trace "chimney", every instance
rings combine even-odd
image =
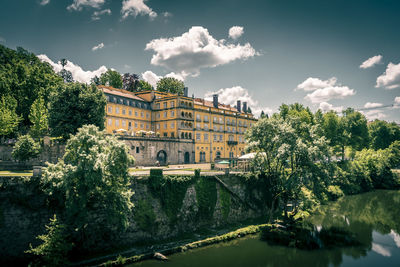
[[[218,94],[214,94],[213,97],[213,106],[216,108],[218,108]]]
[[[246,113],[247,113],[247,102],[243,102],[243,112]]]
[[[241,112],[241,101],[239,100],[237,100],[237,111],[240,112]]]
[[[188,97],[188,87],[184,87],[184,92],[183,96],[186,97]]]

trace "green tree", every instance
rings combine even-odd
[[[26,161],[37,156],[40,152],[40,145],[38,142],[34,141],[32,137],[29,135],[22,135],[24,136],[20,136],[14,146],[12,153],[13,158],[20,161]]]
[[[47,133],[48,129],[48,111],[45,105],[44,99],[40,95],[40,97],[36,99],[33,103],[31,107],[31,112],[30,110],[29,118],[32,124],[30,131],[31,135],[34,137],[38,137],[43,135]]]
[[[6,136],[14,133],[18,126],[21,120],[21,117],[16,114],[16,110],[17,104],[16,100],[12,97],[7,95],[3,95],[1,98],[0,107],[0,136]]]
[[[368,128],[371,140],[370,141],[370,145],[373,149],[377,150],[378,149],[384,149],[390,146],[391,143],[398,140],[400,141],[400,127],[395,123],[389,123],[385,121],[380,120],[376,120],[374,121],[368,125]]]
[[[58,90],[51,97],[49,108],[49,123],[50,131],[53,136],[61,136],[66,140],[70,134],[75,134],[78,128],[79,128],[86,124],[93,124],[104,130],[106,99],[104,95],[94,84],[90,85],[79,83],[70,83],[66,84],[62,84]]]
[[[184,83],[181,81],[175,78],[169,77],[163,77],[165,78],[161,78],[157,83],[157,90],[161,92],[166,92],[181,95],[183,95],[184,91]]]
[[[16,112],[22,119],[22,126],[29,127],[30,123],[29,116],[32,103],[37,99],[39,95],[43,96],[46,106],[48,102],[48,97],[55,89],[59,85],[63,82],[62,78],[55,73],[50,64],[41,61],[33,54],[21,48],[17,48],[17,51],[5,47],[0,44],[0,95],[11,95],[17,102]]]
[[[29,253],[39,257],[37,264],[40,266],[66,266],[68,263],[68,253],[72,248],[72,243],[68,242],[67,239],[66,226],[60,223],[57,218],[54,213],[54,217],[50,219],[50,223],[46,227],[46,234],[40,235],[36,238],[43,242],[34,249],[30,243],[30,249],[25,252]]]
[[[123,89],[133,92],[137,91],[140,77],[138,74],[135,74],[125,73],[122,78],[123,82]]]
[[[106,72],[101,74],[100,79],[100,84],[103,85],[108,85],[115,88],[122,88],[123,86],[123,82],[121,74],[116,71],[109,69]]]
[[[153,90],[153,87],[147,82],[143,80],[139,80],[138,86],[137,87],[137,91],[141,92],[142,91],[149,91]]]
[[[324,137],[318,137],[315,133],[316,126],[312,126],[310,130],[311,140],[305,138],[292,127],[293,123],[290,118],[285,119],[273,117],[269,119],[261,119],[251,128],[246,133],[246,138],[249,150],[257,152],[258,169],[263,177],[269,181],[269,188],[272,198],[271,211],[273,211],[279,206],[275,204],[279,200],[283,201],[285,208],[287,202],[291,200],[296,201],[302,198],[307,186],[312,187],[316,184],[320,183],[324,172],[325,160],[329,153],[326,141]]]
[[[369,146],[369,136],[367,124],[367,120],[365,116],[359,112],[351,108],[347,108],[343,113],[343,117],[342,117],[344,129],[348,135],[347,145],[351,147],[356,150],[360,150]]]
[[[108,136],[93,125],[86,125],[78,130],[77,134],[68,140],[63,158],[56,164],[51,164],[43,170],[43,183],[48,193],[59,192],[65,197],[65,206],[66,224],[70,227],[75,244],[88,247],[99,239],[95,237],[100,233],[104,236],[116,230],[125,229],[128,225],[128,220],[133,205],[130,200],[132,193],[129,187],[129,168],[134,162],[133,157],[129,155],[128,149],[124,143],[119,141],[113,136]],[[94,213],[98,216],[96,220],[92,220]]]

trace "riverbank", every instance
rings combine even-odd
[[[149,259],[154,259],[154,254],[157,252],[163,255],[168,256],[176,253],[183,252],[189,250],[208,246],[219,243],[226,242],[239,238],[255,234],[260,232],[264,228],[271,225],[269,224],[254,224],[239,228],[235,230],[222,234],[195,241],[183,242],[178,241],[169,243],[161,249],[157,250],[152,249],[153,246],[149,247],[149,252],[144,253],[140,254],[132,255],[129,250],[117,254],[108,255],[93,259],[85,261],[78,262],[73,265],[79,266],[82,265],[109,266],[119,266],[127,264],[135,263],[141,261]],[[114,257],[114,260],[103,261],[100,259],[105,259]]]

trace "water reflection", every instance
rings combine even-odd
[[[329,205],[320,208],[319,212],[309,220],[314,224],[323,227],[341,227],[355,234],[361,245],[354,247],[339,248],[322,250],[307,251],[278,246],[271,246],[256,237],[236,240],[232,242],[172,255],[169,262],[146,261],[135,265],[146,266],[157,266],[161,264],[165,266],[273,266],[368,266],[400,266],[400,191],[378,191],[365,194],[346,197]]]

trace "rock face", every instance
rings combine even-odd
[[[260,217],[265,211],[251,209],[246,203],[245,197],[247,188],[238,177],[232,175],[219,177],[231,189],[231,193],[219,183],[210,178],[208,183],[214,188],[213,183],[215,183],[216,194],[213,207],[205,207],[206,200],[199,198],[207,192],[200,192],[196,184],[191,184],[187,188],[175,218],[171,221],[171,215],[167,216],[165,203],[151,191],[146,177],[133,179],[132,188],[135,193],[132,198],[135,207],[129,219],[130,224],[127,230],[112,240],[112,245],[109,241],[97,242],[97,247],[93,247],[94,250],[106,250],[113,246],[129,246],[139,242],[149,242],[158,241],[178,236],[182,234],[195,231],[202,227],[211,228],[217,227],[246,220],[250,218]],[[39,187],[33,183],[28,182],[22,178],[0,177],[0,249],[2,256],[0,261],[21,259],[25,256],[24,251],[28,249],[30,243],[34,246],[38,244],[37,236],[44,233],[46,224],[56,211],[51,209]],[[209,216],[201,216],[200,210],[206,210]],[[95,220],[99,215],[91,214]],[[201,208],[198,202],[202,201]]]

